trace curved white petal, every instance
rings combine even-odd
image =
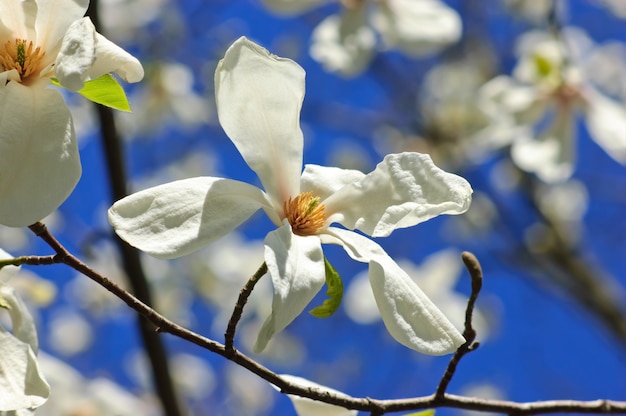
[[[331,227],[321,237],[323,242],[342,245],[347,253],[355,260],[369,264],[369,277],[376,302],[386,327],[389,332],[397,341],[411,349],[430,355],[442,355],[454,352],[466,340],[448,319],[432,302],[416,284],[386,253],[380,246],[362,235],[346,230]]]
[[[265,49],[242,37],[230,47],[216,69],[215,78],[215,90],[218,115],[222,127],[233,142],[249,166],[257,173],[265,189],[277,207],[281,210],[283,202],[299,193],[299,181],[302,165],[303,136],[299,124],[300,110],[304,96],[304,70],[293,61],[272,55]]]
[[[115,73],[121,77],[125,82],[133,83],[141,81],[144,76],[144,70],[139,60],[114,43],[109,40],[101,34],[96,32],[96,59],[93,65],[88,72],[88,78],[94,79],[108,73]]]
[[[334,167],[328,167],[316,165],[305,165],[301,178],[301,192],[311,192],[323,201],[331,195],[346,185],[360,181],[366,174],[356,170],[351,170]]]
[[[355,410],[351,410],[338,406],[325,403],[294,395],[287,395],[293,404],[298,416],[356,416],[358,412]],[[335,395],[349,397],[338,391],[303,378],[285,374],[279,376],[286,381],[307,388],[315,388],[325,392],[331,393]]]
[[[11,318],[13,335],[21,341],[29,345],[36,354],[38,351],[38,341],[36,329],[33,319],[26,306],[17,295],[12,287],[6,286],[0,286],[0,296],[9,307],[9,313]]]
[[[462,29],[461,19],[455,11],[440,1],[434,0],[389,0],[380,4],[372,19],[373,24],[380,33],[386,45],[414,55],[419,55],[437,50],[459,40]]]
[[[144,74],[142,65],[136,58],[95,31],[95,27],[89,18],[85,17],[72,23],[65,35],[55,63],[55,75],[63,86],[73,91],[77,91],[83,87],[84,81],[97,78],[105,74],[115,72],[128,82],[138,82],[143,78]]]
[[[58,81],[66,88],[72,91],[77,91],[82,88],[86,77],[86,73],[92,66],[96,59],[96,34],[94,25],[89,18],[83,18],[72,23],[65,34],[63,38],[60,50],[56,58],[55,65],[55,75]]]
[[[586,96],[587,100],[586,109],[586,120],[587,128],[592,138],[614,159],[622,164],[626,164],[626,109],[622,103],[621,105],[607,97],[596,91],[590,91]]]
[[[325,209],[330,215],[328,222],[337,222],[351,229],[358,229],[374,237],[387,236],[395,229],[410,227],[442,214],[459,214],[468,210],[471,200],[472,188],[466,180],[458,176],[444,171],[436,167],[428,155],[416,153],[388,154],[374,171],[365,176],[362,180],[345,186],[324,201]]]
[[[299,236],[292,233],[290,225],[285,221],[284,225],[268,234],[265,239],[265,259],[273,285],[274,291],[271,314],[264,323],[260,331],[254,347],[255,352],[261,352],[266,346],[272,336],[281,331],[299,315],[322,287],[325,281],[325,272],[322,248],[319,238],[315,236]]]
[[[332,1],[333,0],[262,0],[262,2],[267,8],[276,13],[288,15],[302,13],[311,9]]]
[[[73,190],[81,175],[81,168],[71,115],[61,95],[56,91],[45,88],[45,82],[28,87],[16,82],[10,82],[0,89],[0,168],[0,224],[18,227],[29,225],[45,217],[58,208]]]
[[[323,20],[314,30],[310,50],[311,57],[322,64],[327,71],[340,73],[346,76],[354,76],[363,71],[372,59],[376,43],[376,38],[374,32],[366,23],[366,4],[363,3],[355,7],[344,11],[342,15],[332,15]]]
[[[66,32],[72,23],[82,18],[87,10],[89,4],[89,0],[36,0],[37,5],[35,26],[37,35],[36,42],[37,46],[41,46],[45,50],[47,54],[55,55]]]
[[[109,221],[119,236],[133,246],[158,258],[174,258],[188,254],[221,237],[233,230],[259,209],[269,205],[261,189],[245,183],[221,178],[207,177],[199,177],[177,181],[147,189],[128,196],[116,202],[109,210],[108,215]]]
[[[11,411],[39,407],[46,401],[49,395],[49,387],[39,370],[34,352],[29,345],[19,340],[0,326],[0,344],[2,351],[0,355],[0,411]]]

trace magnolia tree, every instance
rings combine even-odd
[[[0,415],[279,414],[289,411],[299,415],[424,414],[453,409],[512,414],[571,413],[626,413],[623,355],[626,339],[623,254],[605,253],[603,269],[592,244],[624,250],[624,202],[612,184],[595,192],[590,184],[603,178],[623,184],[626,173],[626,48],[616,40],[599,46],[583,29],[564,27],[564,15],[600,5],[566,5],[553,1],[494,1],[501,13],[515,13],[525,30],[488,29],[474,21],[485,5],[466,15],[439,0],[269,0],[241,3],[254,9],[181,5],[165,1],[103,2],[76,0],[0,0],[0,106],[0,409]],[[588,359],[602,382],[567,378],[570,385],[597,384],[600,396],[558,390],[553,397],[512,393],[492,364],[507,374],[564,359],[583,342],[571,337],[599,338],[616,347],[615,361]],[[590,323],[574,336],[566,317],[552,330],[548,297],[564,300]],[[584,216],[587,205],[612,218],[614,237],[603,240]],[[490,50],[477,39],[505,35],[518,46]],[[115,42],[131,43],[142,62],[95,30],[103,26]],[[502,275],[553,291],[528,293]],[[512,64],[495,71],[494,52],[507,55]],[[619,19],[619,3],[606,2],[604,13]],[[373,98],[390,106],[364,110],[363,102]],[[131,150],[132,174],[127,176],[122,149]],[[512,316],[502,312],[519,298],[525,304]],[[484,353],[483,361],[463,372],[463,363]],[[467,388],[450,394],[449,384],[459,378]],[[211,9],[210,28],[195,21]],[[588,175],[591,156],[604,161]],[[272,27],[257,41],[255,23],[264,28]],[[209,67],[214,74],[205,85],[199,80]],[[572,358],[564,367],[590,368]],[[276,401],[280,392],[289,399],[290,409]],[[537,340],[532,350],[519,336]],[[342,132],[330,140],[326,128]],[[308,106],[305,89],[318,105]],[[78,148],[88,162],[82,170]]]

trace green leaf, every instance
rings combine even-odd
[[[326,284],[328,288],[326,294],[329,298],[325,300],[322,305],[316,307],[309,311],[310,314],[318,318],[325,318],[330,316],[335,313],[340,306],[343,294],[343,283],[341,277],[328,260],[324,256],[325,270],[325,276]]]
[[[435,409],[429,409],[427,410],[418,412],[404,415],[405,416],[434,416],[435,414]]]
[[[77,92],[89,100],[94,102],[120,111],[131,112],[131,108],[126,95],[123,89],[116,79],[111,74],[106,74],[98,78],[85,82],[83,88]],[[53,85],[63,87],[56,79],[52,79]]]

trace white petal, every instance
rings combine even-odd
[[[242,182],[212,177],[199,177],[169,183],[144,190],[126,197],[116,202],[109,210],[109,221],[119,236],[133,246],[158,258],[174,258],[188,254],[221,237],[230,232],[246,220],[255,212],[268,204],[262,191],[254,186]]]
[[[293,14],[302,13],[311,9],[315,7],[320,6],[333,0],[262,0],[262,2],[266,7],[274,12],[281,14]]]
[[[592,138],[614,159],[622,164],[626,164],[626,110],[623,103],[621,105],[596,91],[591,91],[587,94],[586,119],[587,127]]]
[[[93,24],[87,17],[74,22],[67,31],[63,39],[62,45],[55,64],[55,74],[60,83],[65,87],[76,92],[83,87],[84,81],[97,78],[105,74],[115,72],[128,82],[137,82],[141,80],[144,74],[142,66],[137,59],[95,31]]]
[[[100,34],[96,32],[96,59],[94,64],[88,72],[88,78],[94,79],[108,73],[115,73],[121,77],[125,82],[133,83],[141,81],[144,76],[144,71],[142,66],[138,59]],[[169,82],[175,82],[175,80],[169,80]]]
[[[33,319],[26,306],[16,294],[14,288],[7,286],[0,286],[0,297],[5,301],[9,308],[9,313],[11,317],[13,335],[21,341],[29,345],[36,354],[38,351],[38,341],[36,329]]]
[[[311,192],[323,201],[328,197],[333,194],[346,185],[360,181],[366,174],[356,170],[351,170],[334,167],[328,167],[316,165],[306,165],[301,177],[301,192]]]
[[[0,224],[18,227],[29,225],[47,216],[60,206],[73,190],[81,175],[81,168],[71,115],[61,95],[56,91],[45,88],[45,83],[34,84],[28,87],[16,82],[10,82],[0,89],[0,169]]]
[[[374,237],[387,236],[396,228],[410,227],[442,214],[459,214],[468,210],[471,200],[472,188],[466,180],[456,175],[448,173],[436,167],[428,155],[416,153],[389,154],[375,169],[360,181],[347,185],[328,198],[323,202],[329,215],[329,222],[338,222],[350,229],[358,229]]]
[[[385,44],[391,47],[400,49],[410,54],[419,55],[434,51],[455,42],[460,38],[462,29],[460,17],[455,11],[441,2],[433,0],[391,0],[386,2],[381,2],[378,10],[373,17],[373,23],[381,35]]]
[[[96,58],[95,52],[96,36],[95,27],[89,18],[83,18],[72,23],[64,35],[61,47],[55,62],[55,75],[58,81],[66,88],[72,91],[77,91],[82,88],[86,77],[86,72],[91,68],[94,63]]]
[[[55,55],[66,32],[72,23],[82,18],[86,11],[89,4],[89,0],[57,0],[53,1],[45,0],[37,0],[36,13],[36,20],[35,24],[37,36],[37,40],[36,44],[44,49],[47,54]]]
[[[28,345],[15,337],[0,326],[0,349],[2,353],[0,357],[0,411],[11,411],[41,406],[47,399],[49,395],[49,387],[39,370],[34,352]]]
[[[242,37],[230,47],[218,65],[215,75],[215,89],[217,107],[220,123],[247,163],[258,175],[265,189],[277,207],[282,209],[282,205],[288,198],[299,194],[299,179],[302,167],[303,136],[299,124],[300,110],[304,96],[304,70],[293,61],[272,55],[265,49]]]
[[[349,255],[355,260],[369,263],[369,277],[375,299],[386,327],[389,332],[397,341],[411,349],[430,355],[442,355],[454,352],[465,340],[456,328],[430,300],[416,284],[385,252],[380,246],[362,235],[346,230],[331,227],[326,231],[328,239],[325,234],[321,236],[323,242],[341,244]]]
[[[542,180],[548,183],[563,181],[570,177],[573,171],[575,153],[573,143],[573,137],[574,121],[572,113],[567,109],[559,109],[550,127],[536,138],[532,138],[530,129],[525,136],[520,136],[513,144],[511,151],[511,156],[514,162],[522,169],[534,173]]]
[[[281,331],[299,315],[322,287],[325,281],[325,272],[323,254],[319,238],[315,236],[299,236],[292,233],[290,225],[285,221],[284,225],[267,235],[265,241],[265,259],[273,285],[274,291],[271,314],[263,324],[254,347],[255,352],[260,352],[265,348],[271,337]]]
[[[287,395],[293,404],[298,416],[356,416],[358,412],[355,410],[351,410],[338,406],[325,403],[294,395]],[[340,396],[349,397],[338,391],[324,386],[303,378],[289,375],[281,374],[280,377],[286,381],[307,388],[314,388]]]
[[[6,40],[11,39],[20,39],[35,40],[35,22],[37,7],[35,0],[21,1],[23,2],[11,1],[4,1],[0,2],[0,39]]]
[[[332,15],[323,20],[314,30],[310,50],[311,57],[322,64],[328,71],[341,73],[346,76],[353,76],[363,71],[372,59],[376,42],[374,31],[366,23],[366,5],[364,3],[353,8],[345,10],[342,15]]]

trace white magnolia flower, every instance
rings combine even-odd
[[[283,329],[301,312],[325,283],[325,265],[321,243],[341,245],[352,259],[369,264],[370,279],[382,317],[391,335],[402,344],[419,351],[435,355],[453,352],[464,340],[457,330],[380,246],[361,234],[331,225],[336,222],[349,229],[356,229],[375,237],[389,235],[394,229],[412,226],[441,214],[460,214],[469,208],[472,190],[466,180],[438,169],[427,155],[407,153],[389,155],[369,174],[336,168],[308,165],[302,170],[303,136],[299,126],[299,114],[304,94],[304,70],[293,61],[274,56],[243,37],[231,46],[217,68],[215,77],[216,99],[220,123],[248,164],[258,175],[265,191],[243,182],[215,177],[201,177],[182,180],[144,190],[118,201],[109,209],[109,220],[120,237],[140,249],[160,258],[172,258],[187,254],[230,232],[261,208],[278,228],[265,237],[265,258],[274,288],[272,314],[264,323],[255,346],[256,351],[262,351],[271,337]]]
[[[12,226],[26,226],[38,221],[56,209],[71,193],[81,174],[81,167],[71,115],[59,92],[50,88],[52,78],[56,78],[64,88],[75,91],[81,89],[84,81],[115,71],[128,82],[137,82],[144,76],[141,64],[133,57],[95,31],[94,26],[88,18],[82,18],[88,6],[88,0],[2,0],[0,7],[0,224]]]
[[[396,49],[411,56],[418,56],[435,51],[457,41],[461,35],[461,20],[456,12],[438,0],[340,0],[345,7],[341,14],[331,15],[321,22],[314,31],[310,52],[312,57],[324,65],[329,71],[341,73],[345,75],[356,75],[365,69],[374,54],[377,43],[377,34],[381,39],[386,49]],[[328,2],[330,0],[264,0],[265,4],[274,11],[288,14],[301,12]]]
[[[491,114],[495,121],[495,130],[509,136],[512,141],[512,158],[520,168],[535,173],[543,180],[549,183],[568,179],[574,170],[575,150],[574,138],[576,121],[579,116],[583,117],[590,136],[617,162],[626,164],[626,106],[605,94],[590,81],[592,77],[585,73],[581,60],[590,54],[591,42],[582,32],[570,29],[563,31],[563,42],[546,32],[529,32],[522,37],[518,48],[520,59],[512,77],[500,76],[484,85],[481,92],[481,104],[486,113]]]
[[[13,275],[17,273],[18,268],[13,266],[5,266],[0,271],[0,310],[7,309],[10,316],[12,327],[11,333],[0,324],[0,413],[17,411],[39,407],[47,400],[50,390],[48,384],[40,371],[36,357],[38,349],[38,341],[36,329],[31,314],[12,288],[6,285]],[[0,259],[6,259],[13,258],[9,254],[0,249]]]
[[[358,411],[354,410],[350,410],[341,406],[333,405],[303,397],[295,395],[287,395],[293,404],[298,416],[356,416]],[[299,385],[303,387],[317,389],[340,396],[344,395],[341,392],[318,384],[304,378],[283,374],[280,377],[291,383]]]

